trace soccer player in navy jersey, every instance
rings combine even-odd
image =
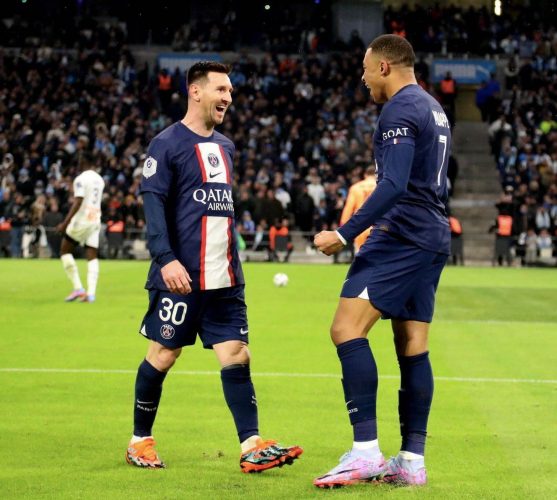
[[[303,453],[298,446],[286,447],[259,437],[257,403],[250,373],[250,353],[248,349],[248,326],[244,293],[244,279],[236,245],[231,179],[235,144],[213,128],[221,123],[232,101],[232,86],[228,76],[229,66],[214,62],[198,62],[188,70],[188,109],[184,118],[165,129],[151,141],[143,168],[141,188],[146,216],[148,244],[152,259],[146,287],[149,292],[149,306],[139,332],[150,340],[146,357],[139,367],[135,387],[134,432],[125,456],[128,463],[145,468],[163,468],[164,464],[155,450],[152,429],[159,403],[164,379],[185,346],[194,344],[198,334],[205,348],[213,349],[221,366],[221,378],[225,399],[234,418],[241,446],[240,467],[245,472],[257,472],[290,463]]]
[[[433,379],[428,350],[428,332],[433,313],[436,288],[450,250],[450,232],[445,206],[447,199],[446,177],[451,138],[449,122],[439,103],[417,84],[413,70],[415,57],[412,47],[404,38],[394,35],[383,35],[372,41],[364,55],[362,79],[376,103],[384,104],[374,134],[374,151],[378,174],[377,188],[355,214],[336,231],[323,231],[315,236],[315,246],[327,255],[336,253],[365,229],[374,225],[373,231],[355,257],[347,276],[331,328],[331,335],[341,362],[345,400],[354,435],[353,448],[342,457],[339,465],[313,482],[318,487],[330,487],[377,479],[409,485],[426,484],[424,453],[427,424],[433,392]],[[391,320],[395,347],[400,369],[399,414],[402,443],[400,454],[386,462],[379,448],[376,423],[377,369],[367,338],[368,332],[380,317]]]

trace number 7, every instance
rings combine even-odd
[[[437,185],[440,186],[441,182],[441,174],[446,154],[447,144],[447,136],[445,135],[439,135],[439,142],[443,144],[443,154],[437,177]]]

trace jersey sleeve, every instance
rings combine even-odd
[[[84,198],[85,196],[85,186],[83,181],[83,177],[80,175],[74,179],[73,186],[74,197]]]
[[[408,144],[414,146],[418,134],[419,128],[418,124],[419,120],[419,111],[414,103],[393,103],[393,105],[384,108],[380,121],[380,135],[383,147],[399,144]]]
[[[359,210],[343,225],[337,231],[343,240],[350,241],[373,224],[381,217],[387,213],[406,192],[414,155],[414,146],[409,144],[402,144],[397,146],[393,145],[384,148],[384,175],[374,191],[367,199]]]
[[[172,184],[174,172],[169,157],[168,145],[165,141],[155,138],[150,144],[148,149],[147,156],[143,165],[143,174],[140,189],[140,193],[151,192],[156,193],[166,198]]]

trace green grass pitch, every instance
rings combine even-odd
[[[264,436],[304,447],[305,453],[295,465],[257,475],[244,475],[239,471],[237,437],[222,395],[216,359],[199,345],[185,350],[166,382],[155,430],[159,452],[169,467],[165,470],[139,470],[124,463],[124,453],[131,431],[135,372],[148,343],[136,333],[147,303],[143,288],[148,262],[102,262],[97,302],[93,304],[63,303],[70,286],[58,261],[0,261],[0,440],[1,444],[0,498],[144,498],[153,499],[288,498],[520,498],[557,498],[555,458],[557,450],[557,273],[553,270],[525,269],[447,268],[442,276],[430,343],[436,385],[427,446],[428,486],[417,489],[394,488],[388,485],[363,485],[325,492],[312,487],[311,479],[332,467],[351,443],[351,432],[342,397],[339,362],[327,334],[346,266],[245,265],[253,376],[259,403],[261,429]],[[385,455],[397,453],[399,443],[397,412],[398,371],[388,322],[381,322],[370,337],[380,372],[378,418],[380,443]],[[291,284],[281,289],[274,288],[271,277],[278,271],[288,272]],[[83,279],[86,267],[79,262]]]

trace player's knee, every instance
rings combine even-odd
[[[246,344],[242,344],[232,351],[230,358],[231,358],[232,363],[243,364],[249,364],[250,360],[250,352]]]
[[[235,364],[249,364],[251,357],[250,352],[246,344],[232,344],[227,351],[219,356],[222,368],[223,367]]]
[[[336,322],[331,325],[330,330],[330,336],[333,343],[337,345],[343,342],[348,333],[346,327],[340,323]]]
[[[362,338],[366,337],[366,331],[364,331],[358,326],[343,322],[334,322],[331,326],[330,330],[330,334],[332,342],[337,346],[342,343],[358,338]]]
[[[177,359],[181,353],[181,349],[173,349],[161,348],[152,352],[148,355],[147,359],[157,370],[162,371],[168,371],[174,364]]]
[[[407,327],[403,328],[393,328],[395,348],[398,356],[413,356],[421,354],[428,351],[428,336],[427,329],[420,326],[414,329],[411,329]]]

